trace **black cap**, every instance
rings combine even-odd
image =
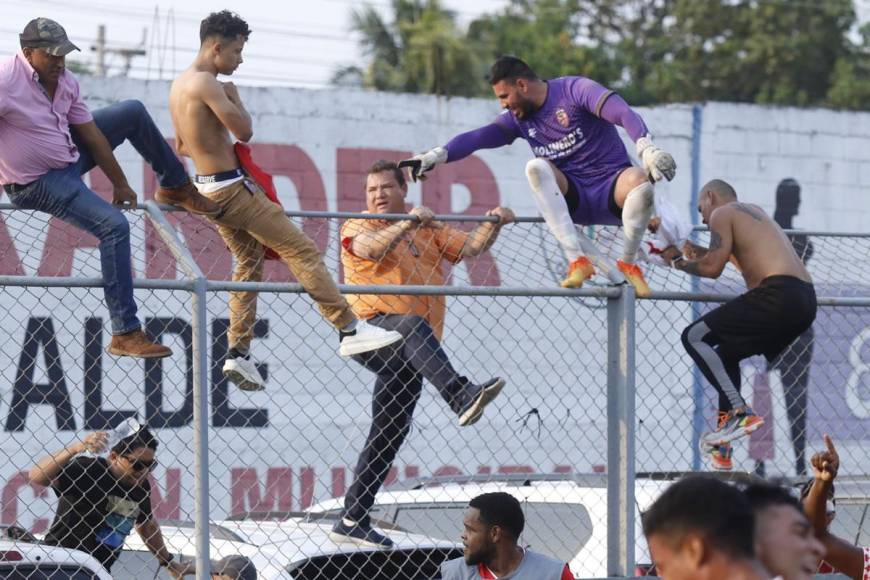
[[[21,48],[37,48],[42,49],[52,56],[64,56],[74,50],[81,50],[69,40],[63,27],[53,20],[47,18],[39,17],[30,21],[19,36]]]

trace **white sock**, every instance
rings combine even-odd
[[[584,255],[579,243],[575,225],[572,221],[564,195],[560,192],[553,169],[547,161],[535,158],[526,164],[526,175],[540,212],[550,230],[556,238],[569,262],[571,262]]]
[[[623,233],[624,235],[623,262],[634,263],[638,249],[650,219],[654,211],[654,192],[653,185],[647,181],[633,188],[627,195],[622,210]]]

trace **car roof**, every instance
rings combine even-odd
[[[112,578],[99,561],[87,553],[74,549],[47,545],[42,543],[35,543],[12,540],[0,540],[0,553],[7,552],[18,552],[23,559],[10,563],[29,564],[44,563],[62,565],[74,565],[85,568],[91,571],[101,580],[112,580]]]
[[[859,503],[870,503],[870,477],[865,475],[841,476],[836,477],[835,484],[835,498],[839,501]]]
[[[337,543],[329,537],[333,522],[308,522],[299,517],[282,521],[219,521],[212,524],[222,530],[222,538],[212,537],[210,544],[210,557],[215,559],[233,555],[243,555],[256,560],[258,556],[267,556],[273,565],[287,566],[316,557],[359,552],[377,552],[376,548],[367,548],[348,543]],[[196,555],[196,540],[193,525],[188,522],[182,525],[176,524],[160,525],[164,539],[170,551],[188,556]],[[446,549],[456,548],[459,543],[429,538],[423,535],[394,530],[389,533],[396,550]],[[131,534],[125,543],[125,549],[142,550],[147,549],[139,537]],[[260,565],[255,561],[259,570]]]
[[[515,496],[521,501],[541,503],[581,503],[585,504],[606,502],[607,488],[607,476],[603,474],[510,474],[501,475],[421,478],[401,486],[392,486],[376,495],[376,505],[395,505],[423,503],[467,503],[471,498],[484,493],[503,491]],[[645,474],[635,479],[635,496],[639,507],[643,510],[657,497],[670,482],[669,478],[656,478]],[[344,498],[333,498],[311,506],[307,511],[313,514],[338,510],[343,506]]]

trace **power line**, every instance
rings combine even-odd
[[[246,61],[245,66],[249,64],[248,59],[260,61],[264,61],[317,66],[333,66],[337,64],[335,61],[327,59],[308,58],[304,58],[296,56],[278,56],[274,54],[258,53],[250,53],[246,51],[243,54]],[[199,49],[188,46],[166,44],[163,48],[189,54],[196,54]],[[96,44],[100,39],[96,37],[88,37],[76,36],[75,40],[84,44]],[[120,42],[115,45],[120,48],[134,48],[142,45],[140,43]],[[0,34],[5,33],[18,35],[18,31],[7,28],[0,27]]]
[[[254,32],[267,32],[277,34],[291,34],[299,37],[325,39],[346,42],[348,38],[346,32],[339,27],[324,27],[317,24],[304,24],[304,28],[298,28],[299,23],[291,23],[272,20],[264,21],[246,19]],[[90,8],[105,13],[110,13],[126,17],[135,16],[146,18],[152,17],[152,11],[132,6],[125,7],[114,4],[106,4],[91,2],[71,2],[56,0],[44,0],[44,3],[55,5],[65,10],[77,12],[81,7]],[[204,15],[175,11],[176,20],[198,24],[203,19]],[[312,28],[331,31],[328,33],[318,33],[308,32]]]

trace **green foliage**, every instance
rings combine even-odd
[[[474,94],[474,83],[469,81],[479,72],[479,64],[465,38],[458,28],[454,14],[443,8],[439,0],[392,0],[393,22],[386,22],[377,10],[369,6],[352,10],[352,28],[361,35],[363,52],[370,61],[359,75],[360,69],[346,66],[335,73],[332,81],[338,84],[347,81],[353,74],[361,76],[363,86],[380,90],[470,96]]]
[[[857,33],[853,0],[542,0],[511,0],[504,9],[478,18],[461,31],[454,16],[436,0],[393,0],[393,21],[388,23],[370,6],[353,12],[353,29],[361,34],[368,64],[362,69],[347,68],[344,75],[356,74],[366,88],[452,95],[491,95],[491,90],[484,78],[488,65],[500,54],[514,54],[526,60],[543,78],[582,74],[618,90],[631,103],[638,105],[672,102],[723,101],[870,109],[870,26]]]
[[[79,61],[67,59],[65,65],[68,70],[74,74],[79,76],[84,75],[89,75],[93,74],[93,73],[89,66],[85,63]]]
[[[834,67],[831,85],[827,93],[826,104],[833,107],[846,109],[861,110],[870,109],[870,24],[863,27],[861,31],[861,43],[851,46],[848,54],[838,59]]]

